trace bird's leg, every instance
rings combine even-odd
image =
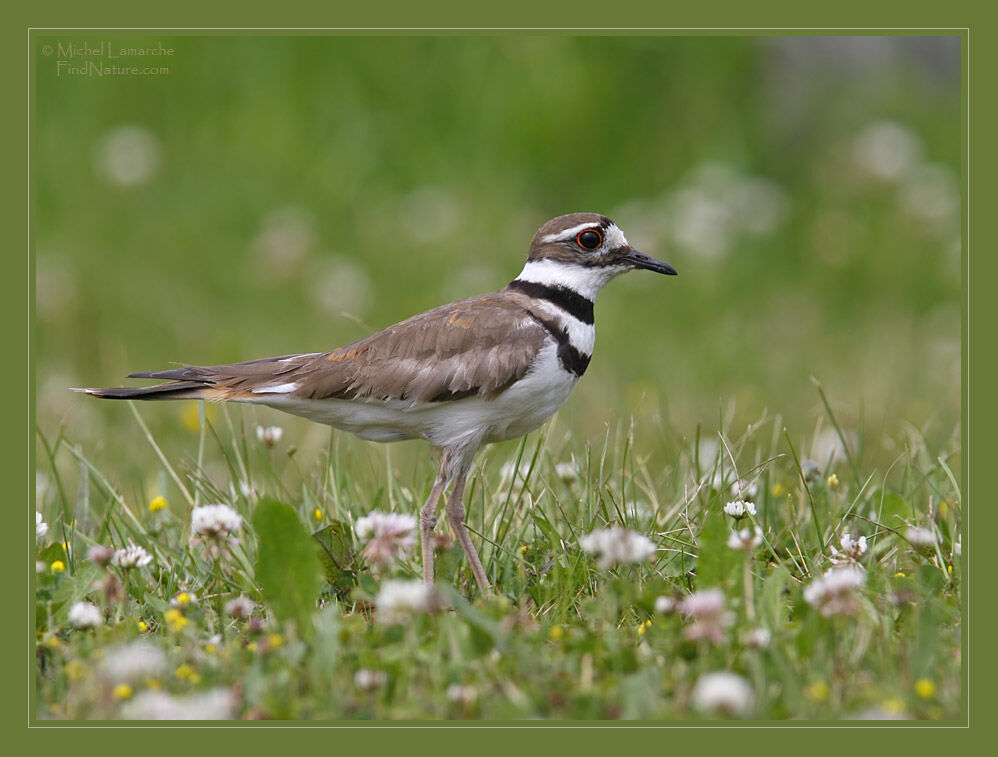
[[[420,512],[420,532],[422,557],[423,579],[425,584],[433,584],[434,578],[433,531],[436,524],[438,504],[447,482],[446,459],[442,454],[439,471],[430,493]]]
[[[455,479],[452,492],[446,503],[446,512],[448,520],[462,547],[480,589],[485,594],[491,594],[491,588],[487,575],[474,546],[464,522],[466,513],[463,503],[463,495],[467,472],[467,466],[462,466]]]

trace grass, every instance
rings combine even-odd
[[[374,601],[385,580],[418,578],[418,558],[406,557],[374,573],[351,526],[371,509],[414,513],[433,482],[430,459],[399,471],[385,448],[330,437],[321,460],[304,471],[293,441],[264,446],[242,416],[223,410],[213,423],[206,419],[187,461],[169,459],[148,434],[149,448],[173,494],[167,508],[150,512],[151,492],[124,495],[70,440],[42,440],[56,464],[40,508],[50,526],[50,538],[38,540],[36,705],[39,718],[113,718],[133,713],[175,712],[161,702],[150,706],[142,692],[166,692],[181,702],[199,692],[232,692],[231,717],[291,719],[521,718],[674,720],[738,714],[766,720],[883,717],[957,719],[960,712],[959,530],[962,500],[952,470],[960,466],[957,446],[931,450],[915,428],[892,440],[893,460],[886,468],[867,465],[861,448],[841,444],[833,422],[815,435],[791,433],[773,416],[741,428],[699,434],[669,466],[652,465],[634,441],[634,425],[607,430],[604,439],[583,445],[556,423],[506,448],[518,474],[491,454],[479,460],[469,492],[468,519],[497,596],[481,597],[455,543],[438,551],[437,577],[444,608],[400,624],[386,622]],[[275,578],[261,574],[260,551],[284,549],[277,527],[257,531],[255,511],[285,501],[299,539],[314,531],[338,559],[299,617],[272,608],[319,571],[318,540],[303,569],[286,564]],[[827,617],[804,599],[804,589],[830,568],[843,532],[867,537],[863,584],[840,611]],[[650,536],[657,550],[650,561],[601,569],[577,546],[580,536],[614,524]],[[215,559],[191,538],[191,506],[217,501],[229,502],[245,518],[238,544],[224,545]],[[714,587],[721,589],[728,618],[716,639],[687,639],[695,618],[655,610],[658,597],[681,598]],[[743,711],[702,712],[690,699],[697,680],[713,671],[732,671],[748,681],[754,702]],[[120,644],[142,639],[161,649],[168,662],[146,677],[117,679],[102,666]],[[132,542],[152,554],[151,564],[128,570],[98,567],[83,557],[95,543],[119,549]],[[754,487],[755,515],[737,524],[722,510],[737,480]],[[69,606],[84,597],[97,604],[104,620],[95,630],[79,630],[66,620]],[[750,524],[761,528],[762,542],[748,553],[726,546],[730,530]],[[233,619],[223,607],[237,595],[253,599],[252,618]],[[75,493],[56,473],[63,458],[81,466]],[[935,543],[924,547],[907,530],[912,525],[930,530]],[[756,629],[766,629],[769,642],[760,646]],[[145,405],[134,416],[144,430]],[[804,450],[825,458],[799,460]]]
[[[960,526],[961,102],[955,38],[593,37],[538,35],[419,37],[142,37],[110,36],[136,48],[161,42],[176,49],[168,75],[98,81],[60,78],[43,54],[34,76],[33,153],[35,506],[50,528],[36,543],[37,717],[106,718],[193,709],[249,718],[700,718],[694,688],[711,671],[732,671],[749,684],[754,702],[740,713],[754,719],[960,716]],[[332,349],[429,307],[503,286],[519,272],[530,234],[550,216],[592,209],[613,217],[636,247],[677,267],[677,279],[633,273],[609,284],[598,303],[599,338],[588,373],[555,420],[525,439],[493,446],[477,460],[468,491],[468,523],[499,595],[481,598],[455,545],[443,545],[436,559],[444,608],[401,625],[386,623],[374,603],[386,580],[419,576],[414,556],[375,574],[353,525],[372,510],[414,514],[429,491],[434,466],[423,444],[374,445],[262,408],[104,403],[67,391],[71,386],[107,386],[133,371]],[[843,532],[868,539],[863,583],[830,618],[804,599],[804,591],[830,568]],[[654,560],[604,569],[579,547],[579,537],[614,524],[652,539]],[[695,619],[655,608],[655,603],[719,587],[731,620],[720,641],[688,639]],[[190,539],[193,507],[224,502],[243,516],[238,542],[211,554]],[[756,485],[754,517],[764,540],[748,554],[726,546],[734,521],[722,512],[737,478]],[[121,643],[147,640],[151,675],[118,680],[106,670]],[[141,545],[154,559],[126,573],[87,561],[89,547]],[[68,623],[69,607],[83,598],[98,605],[104,623],[87,632]],[[253,602],[252,619],[231,618],[224,604],[241,595]],[[277,425],[284,436],[273,448],[259,442],[255,427]],[[911,525],[931,530],[934,547],[912,545]]]

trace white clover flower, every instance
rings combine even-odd
[[[831,561],[836,564],[851,563],[859,562],[860,558],[868,551],[868,543],[866,537],[862,536],[855,538],[848,532],[844,532],[840,537],[840,544],[841,550],[834,547],[831,548],[832,556]]]
[[[844,532],[840,538],[840,545],[844,553],[853,559],[857,559],[867,552],[868,548],[867,540],[865,536],[860,536],[856,539],[848,532]]]
[[[263,273],[273,280],[283,280],[294,276],[318,245],[318,235],[316,229],[316,220],[312,212],[304,208],[295,206],[289,206],[271,210],[261,219],[259,230],[251,244],[252,249]]]
[[[371,692],[383,687],[387,681],[387,675],[381,671],[375,671],[368,669],[358,669],[354,676],[354,687],[361,691]]]
[[[706,639],[714,643],[721,644],[724,640],[724,631],[734,620],[733,614],[724,610],[724,595],[720,588],[712,588],[690,594],[679,602],[679,611],[693,622],[684,629],[684,637],[690,640]]]
[[[266,427],[260,426],[256,426],[256,433],[258,440],[268,448],[274,447],[281,439],[283,435],[283,429],[278,426],[270,426]]]
[[[40,560],[36,560],[36,574],[39,574],[47,572],[49,568],[48,564],[45,562]]]
[[[741,519],[749,515],[756,516],[756,507],[751,501],[739,500],[735,500],[727,503],[724,507],[724,513],[736,519]]]
[[[555,464],[555,473],[558,478],[564,482],[567,483],[573,482],[579,478],[579,470],[573,462],[563,462]]]
[[[749,683],[742,677],[727,671],[720,671],[702,675],[696,682],[691,695],[691,700],[694,708],[705,714],[712,714],[744,717],[750,713],[754,704],[754,693]]]
[[[648,559],[655,554],[655,546],[646,536],[623,528],[616,527],[608,529],[600,529],[580,538],[578,543],[582,550],[598,556],[597,566],[606,569],[613,565],[639,563]]]
[[[152,557],[143,547],[131,544],[129,546],[115,551],[112,556],[110,561],[112,565],[125,569],[145,566],[152,561]]]
[[[227,615],[233,618],[240,619],[249,617],[252,613],[255,607],[255,603],[247,597],[243,596],[239,596],[227,601],[224,608]]]
[[[897,181],[909,173],[921,161],[922,151],[921,141],[909,127],[890,121],[880,121],[869,124],[855,138],[852,145],[853,160],[859,168],[873,178],[887,182]]]
[[[107,649],[98,669],[101,676],[111,683],[129,683],[142,680],[159,675],[167,667],[167,657],[161,648],[147,641],[141,640]]]
[[[745,479],[739,479],[734,482],[730,488],[730,495],[744,502],[753,502],[758,493],[758,486],[756,482],[751,482]]]
[[[212,539],[221,539],[240,529],[242,524],[242,517],[232,508],[224,504],[215,504],[196,507],[192,510],[191,520],[193,533]]]
[[[388,513],[376,511],[358,519],[355,525],[355,531],[359,538],[364,539],[374,538],[385,535],[390,535],[395,537],[406,536],[412,536],[418,524],[416,518],[410,514]]]
[[[98,544],[90,547],[87,552],[86,559],[91,562],[102,567],[106,567],[111,561],[114,556],[115,551],[108,547]]]
[[[109,184],[125,187],[139,186],[149,181],[156,172],[161,162],[161,149],[159,139],[145,127],[130,124],[117,127],[104,135],[96,146],[95,155],[97,173]]]
[[[765,648],[769,646],[771,639],[771,633],[766,627],[757,627],[747,630],[742,636],[742,641],[746,646],[759,649]]]
[[[918,167],[907,176],[899,192],[899,202],[902,208],[914,218],[946,228],[952,224],[957,229],[961,202],[959,178],[948,166],[925,163]]]
[[[724,596],[721,588],[711,588],[690,594],[681,600],[679,604],[680,611],[685,615],[693,617],[705,617],[718,614],[724,610]]]
[[[389,580],[382,583],[380,590],[374,601],[378,612],[379,620],[389,623],[402,623],[417,614],[430,612],[439,606],[440,602],[433,587],[429,586],[418,580]]]
[[[478,692],[476,688],[472,686],[465,686],[458,684],[451,684],[446,691],[446,697],[449,702],[468,707],[472,706],[477,700],[478,696]]]
[[[315,265],[310,273],[310,285],[307,292],[313,305],[321,311],[330,314],[352,313],[361,318],[372,302],[372,289],[371,279],[366,269],[355,260],[344,256],[324,255],[319,263]]]
[[[41,540],[47,535],[49,528],[48,524],[44,522],[42,514],[36,510],[36,540]]]
[[[100,609],[95,605],[91,603],[83,601],[78,601],[71,606],[68,613],[68,621],[79,629],[91,629],[103,624],[103,615]]]
[[[752,529],[746,528],[739,530],[733,530],[729,535],[727,542],[728,547],[738,550],[751,551],[760,545],[762,541],[762,531],[760,527],[756,526]]]
[[[956,540],[953,545],[953,555],[960,557],[962,552],[962,548],[961,541],[962,535],[958,535]]]
[[[866,582],[866,574],[862,567],[852,565],[844,567],[831,568],[820,577],[815,579],[805,588],[803,593],[805,601],[820,610],[826,618],[836,614],[851,615],[855,613],[858,607],[856,594]]]
[[[182,696],[174,696],[159,690],[147,689],[125,702],[121,709],[121,716],[126,719],[145,720],[227,720],[236,718],[236,697],[229,689],[217,688],[206,692]]]
[[[917,549],[928,549],[934,547],[938,541],[936,535],[930,528],[916,527],[909,527],[905,532],[904,537],[911,545]]]
[[[655,612],[662,615],[667,615],[675,612],[678,608],[678,602],[674,597],[663,595],[656,598],[654,605]]]
[[[374,568],[384,568],[390,565],[395,558],[403,558],[414,545],[416,540],[417,519],[410,514],[386,513],[375,511],[357,520],[354,528],[358,537],[367,542],[363,550],[364,557]]]

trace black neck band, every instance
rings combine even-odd
[[[561,286],[553,286],[516,279],[510,283],[509,287],[522,292],[533,298],[543,299],[555,305],[583,323],[590,325],[594,324],[594,303],[577,292],[569,288]]]

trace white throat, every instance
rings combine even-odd
[[[552,286],[559,286],[573,290],[587,299],[594,301],[598,293],[611,279],[627,270],[627,266],[587,266],[547,259],[527,261],[517,280]]]

